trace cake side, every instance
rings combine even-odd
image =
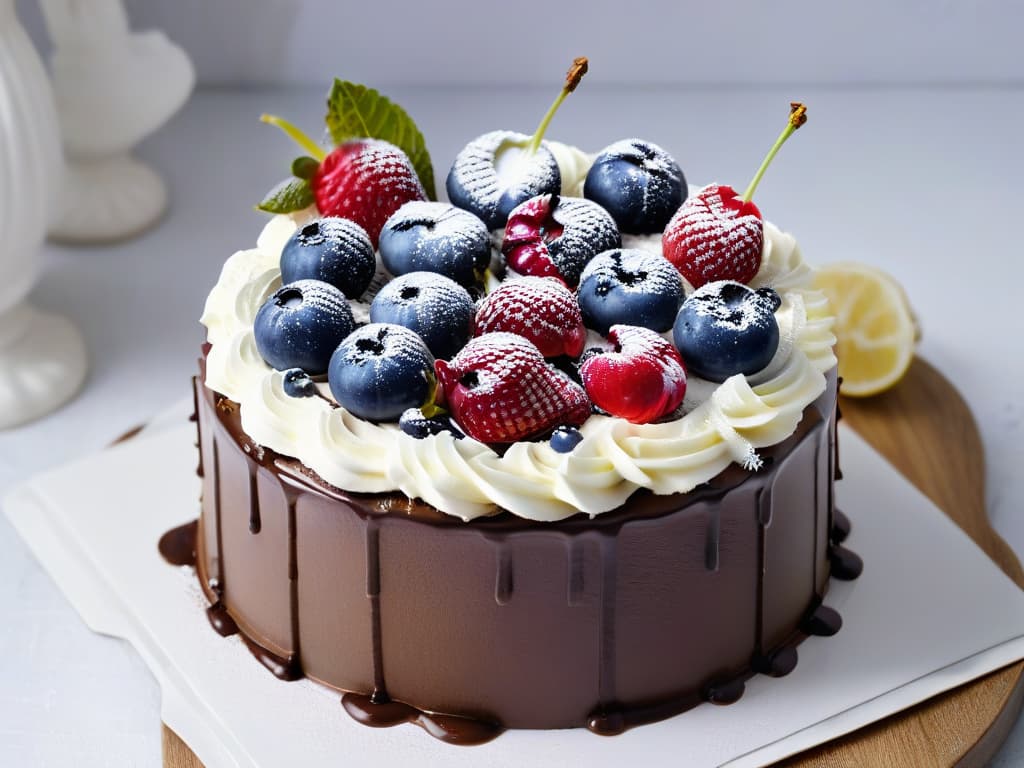
[[[581,515],[541,526],[506,513],[465,524],[401,494],[352,494],[330,486],[296,461],[257,445],[243,430],[239,406],[195,382],[203,476],[203,503],[197,545],[199,577],[216,617],[230,616],[260,659],[283,678],[304,674],[336,689],[368,697],[364,703],[399,701],[421,710],[516,728],[590,727],[603,732],[669,716],[704,701],[736,699],[745,678],[757,671],[783,675],[796,663],[795,647],[809,628],[828,628],[835,617],[820,605],[829,581],[833,509],[835,373],[825,392],[807,409],[794,435],[764,452],[765,468],[755,473],[732,467],[691,493],[661,496],[639,491],[623,507],[592,519]]]

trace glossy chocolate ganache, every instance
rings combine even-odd
[[[671,716],[705,701],[723,704],[737,701],[752,674],[785,675],[797,664],[796,646],[808,635],[833,635],[842,624],[837,612],[821,604],[831,577],[850,579],[860,574],[860,559],[839,545],[850,524],[834,507],[836,380],[832,370],[826,391],[807,409],[794,435],[763,452],[764,468],[754,473],[733,465],[691,493],[661,496],[638,490],[621,508],[593,518],[581,514],[558,522],[540,524],[505,513],[464,522],[401,494],[355,494],[330,486],[299,462],[257,445],[242,431],[239,405],[195,381],[202,494],[201,519],[164,535],[159,549],[172,564],[194,563],[208,600],[210,622],[222,635],[239,632],[256,658],[281,679],[308,677],[343,692],[343,707],[359,721],[374,727],[412,721],[444,741],[467,744],[490,740],[503,729],[587,727],[603,735]]]

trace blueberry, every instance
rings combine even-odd
[[[556,428],[551,435],[550,442],[551,448],[557,452],[562,453],[569,453],[582,441],[583,437],[578,428],[571,426],[563,425]]]
[[[392,323],[403,326],[417,333],[424,341],[435,358],[449,359],[469,341],[476,307],[466,289],[447,277],[431,272],[410,272],[387,283],[377,294],[370,307],[370,321],[376,323]]]
[[[337,402],[359,418],[375,421],[397,421],[406,409],[422,406],[433,396],[435,384],[434,360],[422,339],[414,332],[400,325],[384,323],[371,323],[353,332],[344,339],[331,357],[328,375],[330,389]]]
[[[742,284],[731,281],[718,281],[704,285],[685,300],[674,324],[673,339],[689,371],[695,375],[713,382],[721,382],[735,374],[752,374],[766,367],[776,352],[779,342],[779,328],[773,312],[782,304],[778,294],[770,289],[753,290]]]
[[[448,416],[438,415],[427,418],[421,408],[409,408],[403,412],[399,420],[399,427],[405,433],[417,439],[423,439],[431,435],[435,435],[445,432],[451,432],[456,440],[463,438],[464,434],[456,428]]]
[[[326,372],[332,354],[337,346],[353,329],[355,325],[351,308],[344,294],[337,288],[325,282],[313,280],[300,280],[281,287],[262,305],[255,317],[254,330],[257,349],[264,360],[278,371],[299,367],[312,376]]]
[[[292,368],[284,371],[283,382],[283,388],[285,393],[291,397],[309,397],[314,396],[317,392],[316,386],[312,379],[305,371],[300,368]]]
[[[502,228],[512,210],[530,197],[560,192],[561,176],[555,156],[543,144],[531,155],[526,153],[525,148],[531,140],[530,136],[508,131],[493,131],[479,137],[468,144],[457,155],[446,181],[448,197],[454,205],[476,214],[490,230]]]
[[[598,255],[583,270],[578,291],[578,298],[585,326],[606,335],[612,325],[621,324],[645,327],[660,333],[671,329],[684,296],[682,279],[674,266],[659,254],[637,249],[614,249]]]
[[[489,264],[491,257],[491,236],[485,224],[473,214],[446,203],[413,201],[400,207],[386,222],[380,236],[379,246],[382,262],[392,275],[401,275],[416,271],[436,272],[450,278],[463,286],[472,287],[480,282],[483,271]]]
[[[293,234],[283,248],[280,263],[283,283],[290,283],[305,279],[320,280],[334,285],[347,297],[354,300],[359,298],[369,286],[376,269],[376,260],[373,246],[365,230],[358,224],[350,220],[336,217],[326,217],[306,225]]]
[[[687,197],[685,177],[678,164],[667,152],[655,144],[637,139],[629,139],[617,142],[604,149],[596,158],[584,181],[584,197],[598,203],[607,209],[622,232],[633,234],[660,233]]]

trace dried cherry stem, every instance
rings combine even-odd
[[[568,95],[574,91],[588,70],[589,66],[587,57],[576,57],[566,75],[565,83],[561,91],[541,121],[533,135],[526,151],[528,155],[532,155],[536,152],[551,121],[562,103]]]
[[[791,102],[788,123],[764,159],[753,179],[748,186],[742,197],[742,202],[750,202],[756,189],[768,167],[781,147],[796,130],[806,122],[806,107],[800,102]]]

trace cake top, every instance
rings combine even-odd
[[[724,184],[690,189],[676,160],[659,145],[640,139],[619,140],[592,157],[569,145],[542,140],[551,116],[586,71],[578,59],[555,103],[533,135],[495,130],[472,141],[456,156],[445,184],[450,203],[433,202],[433,176],[422,137],[404,111],[369,89],[337,81],[328,100],[328,129],[338,146],[328,153],[280,118],[269,117],[311,153],[292,163],[293,178],[274,189],[260,207],[275,213],[254,248],[231,256],[209,298],[202,320],[208,330],[207,386],[240,403],[243,429],[259,443],[300,460],[333,486],[359,492],[399,491],[467,520],[503,509],[533,520],[558,520],[580,512],[595,515],[618,507],[639,487],[661,494],[688,492],[735,461],[754,471],[760,467],[757,450],[792,435],[804,410],[825,388],[824,372],[834,366],[832,320],[792,237],[765,223],[751,198],[770,158],[805,118],[803,106],[793,104],[789,123],[743,197]]]

